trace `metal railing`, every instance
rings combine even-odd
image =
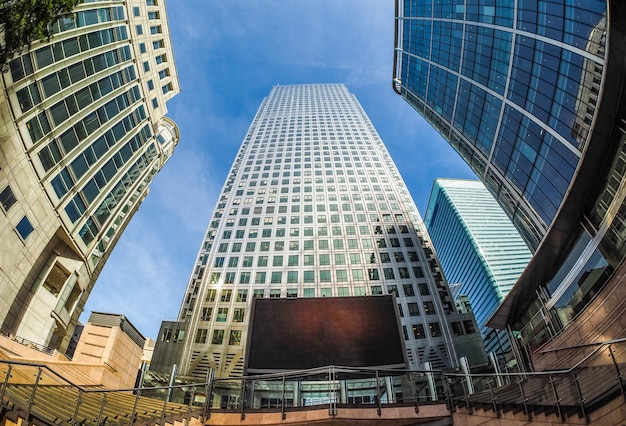
[[[475,408],[489,408],[497,417],[507,410],[523,410],[530,421],[536,412],[553,413],[563,419],[574,414],[587,419],[591,411],[620,395],[626,399],[623,375],[626,370],[626,338],[595,344],[581,359],[568,369],[529,373],[467,374],[437,370],[411,370],[356,368],[333,366],[293,372],[231,378],[212,378],[210,374],[204,382],[174,385],[112,390],[96,386],[79,386],[43,364],[1,360],[0,399],[5,414],[15,412],[30,422],[34,417],[48,423],[59,419],[72,425],[99,426],[112,419],[117,423],[132,425],[143,419],[162,425],[174,418],[190,420],[193,415],[205,421],[215,412],[239,413],[243,420],[247,413],[269,411],[282,413],[283,420],[292,411],[326,408],[329,416],[334,417],[344,408],[375,408],[379,416],[386,406],[412,406],[417,414],[424,404],[446,404],[450,413],[464,406],[471,414]],[[564,348],[566,352],[582,348]]]
[[[239,411],[243,420],[246,413],[258,410],[280,411],[284,420],[287,412],[314,408],[327,407],[329,416],[336,416],[341,408],[354,407],[375,408],[380,416],[384,407],[391,406],[413,406],[417,414],[421,405],[446,403],[446,381],[442,372],[429,370],[418,371],[391,369],[381,369],[330,366],[321,368],[282,373],[234,378],[222,378],[212,380],[210,388],[211,402],[207,416],[213,411]]]
[[[173,418],[190,420],[191,416],[202,416],[206,411],[205,403],[206,387],[198,387],[192,384],[167,387],[155,387],[135,389],[105,389],[99,386],[85,386],[74,383],[44,364],[4,360],[0,360],[0,367],[3,374],[0,390],[0,412],[4,416],[15,418],[19,417],[31,424],[35,418],[46,425],[65,421],[71,425],[99,426],[112,421],[116,423],[132,425],[141,420],[152,420],[163,426],[167,420],[171,424]],[[171,403],[167,397],[172,391],[178,392],[184,399],[185,403]],[[150,397],[143,396],[150,393]]]
[[[475,374],[466,375],[451,373],[444,374],[449,382],[451,407],[465,406],[471,413],[476,406],[491,408],[498,418],[505,409],[522,409],[530,421],[536,412],[554,413],[563,420],[568,416],[575,415],[588,420],[589,413],[619,395],[626,401],[626,388],[623,378],[626,367],[626,339],[616,339],[609,341],[555,350],[561,352],[561,357],[568,358],[568,352],[572,353],[571,357],[581,358],[569,368],[529,373]]]

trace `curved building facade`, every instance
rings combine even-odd
[[[53,36],[49,41],[37,42],[10,62],[8,71],[1,75],[0,122],[0,287],[2,291],[0,322],[2,330],[46,347],[64,350],[97,277],[116,242],[148,192],[151,181],[171,155],[180,138],[174,122],[166,117],[166,102],[179,92],[179,88],[168,28],[164,1],[135,1],[83,2],[71,14],[52,24]]]
[[[621,2],[596,0],[583,2],[553,1],[480,2],[473,0],[456,0],[451,2],[417,1],[398,2],[394,78],[394,88],[440,132],[470,165],[503,207],[535,254],[529,265],[491,321],[492,325],[521,331],[522,342],[535,351],[575,323],[580,324],[589,312],[587,308],[608,293],[618,276],[624,255],[623,160],[624,122],[624,33],[625,7]],[[585,339],[596,340],[624,333],[611,325],[611,331],[586,334]]]

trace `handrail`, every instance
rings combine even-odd
[[[87,393],[127,392],[133,392],[139,390],[156,390],[180,388],[187,387],[205,385],[206,383],[202,382],[168,386],[143,387],[139,388],[118,388],[114,389],[106,388],[101,388],[95,389],[76,384],[59,373],[50,368],[49,366],[43,363],[39,363],[14,360],[0,359],[0,363],[25,366],[30,367],[35,367],[44,369],[50,372],[59,379],[81,391]],[[89,385],[93,387],[98,385]]]
[[[553,352],[564,350],[576,349],[580,348],[601,345],[607,345],[615,343],[619,343],[626,342],[626,338],[620,338],[616,339],[608,340],[600,342],[585,343],[573,346],[561,347],[550,349],[538,351],[537,353],[543,354]]]

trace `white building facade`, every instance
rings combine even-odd
[[[43,346],[64,351],[95,281],[117,240],[148,192],[148,185],[170,156],[178,142],[178,130],[174,122],[165,117],[166,103],[179,89],[163,0],[86,1],[78,6],[70,16],[61,19],[52,26],[54,35],[50,41],[33,43],[30,49],[12,60],[0,83],[4,94],[0,99],[0,289],[0,322],[2,330]]]

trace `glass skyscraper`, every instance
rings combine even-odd
[[[521,0],[516,3],[505,1],[454,0],[443,2],[428,0],[406,0],[398,8],[396,58],[394,89],[430,121],[463,157],[495,196],[521,230],[530,247],[536,249],[560,207],[582,155],[597,104],[599,85],[605,63],[606,1],[595,0],[582,2]]]
[[[174,122],[165,117],[167,101],[179,92],[179,87],[169,34],[164,1],[131,0],[102,2],[86,1],[52,25],[53,38],[48,41],[34,42],[29,50],[14,58],[1,78],[0,120],[0,286],[3,295],[0,304],[1,329],[41,345],[64,351],[96,279],[120,235],[147,194],[149,184],[171,155],[179,139],[178,130]]]
[[[461,285],[456,294],[468,296],[488,353],[494,352],[500,355],[510,350],[507,336],[503,333],[496,335],[495,330],[486,327],[486,322],[498,307],[515,283],[531,258],[531,254],[523,240],[509,219],[482,183],[478,181],[447,179],[437,179],[434,183],[425,215],[424,222],[430,236],[447,281],[451,284]]]
[[[626,7],[621,1],[592,0],[581,2],[561,0],[529,0],[484,2],[475,0],[409,0],[397,2],[396,37],[393,88],[440,132],[468,163],[510,217],[535,255],[491,321],[491,325],[521,331],[521,341],[533,353],[550,340],[549,347],[568,346],[620,336],[626,331],[600,311],[623,312],[614,291],[620,291],[619,278],[626,251],[626,210],[624,206],[624,135],[626,131],[624,47]]]
[[[439,369],[456,365],[458,356],[465,355],[478,364],[484,361],[484,351],[471,314],[458,314],[421,219],[402,179],[383,143],[357,100],[342,84],[276,86],[262,103],[245,137],[225,182],[191,275],[177,321],[162,324],[150,369],[167,373],[171,364],[176,362],[180,374],[204,378],[210,368],[219,377],[242,375],[251,303],[253,298],[292,298],[358,296],[396,294],[408,359],[412,367],[422,367],[426,361]]]

